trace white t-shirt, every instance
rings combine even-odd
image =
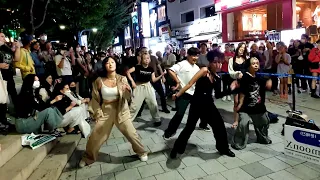
[[[184,60],[178,63],[173,65],[170,69],[171,70],[176,73],[178,78],[180,82],[180,84],[182,88],[188,84],[189,82],[200,69],[196,64],[193,65],[188,62],[187,60]],[[193,95],[195,90],[195,84],[185,92],[191,95]]]
[[[56,68],[58,76],[61,76],[72,75],[71,63],[69,59],[67,58],[64,59],[64,63],[63,68],[59,68],[58,66],[60,63],[63,57],[63,56],[59,54],[55,56],[54,59],[56,66]]]

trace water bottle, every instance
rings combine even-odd
[[[311,119],[307,122],[314,124],[314,120]]]

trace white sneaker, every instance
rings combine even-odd
[[[226,97],[225,95],[222,99],[222,101],[226,101]]]
[[[139,157],[142,162],[144,162],[148,161],[148,156],[149,155],[145,154]]]
[[[228,95],[227,98],[228,101],[232,101],[232,99],[230,95]]]
[[[85,161],[83,160],[82,159],[79,163],[79,167],[82,168],[86,166],[87,165]]]

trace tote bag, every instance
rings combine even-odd
[[[0,104],[6,104],[8,99],[7,85],[7,81],[3,80],[2,74],[0,70]]]

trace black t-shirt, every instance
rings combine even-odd
[[[1,69],[2,77],[3,75],[4,80],[8,80],[6,79],[11,78],[13,77],[13,63],[12,65],[13,59],[13,53],[10,47],[6,46],[7,45],[3,45],[1,46],[0,47],[0,63],[6,63],[10,65],[9,69]]]
[[[143,83],[149,82],[151,80],[151,76],[154,71],[152,67],[149,66],[147,67],[146,68],[141,65],[137,65],[135,68],[135,74],[136,82]]]
[[[253,77],[247,73],[244,73],[242,78],[240,82],[240,93],[244,94],[245,95],[243,104],[241,108],[240,107],[240,112],[244,112],[248,114],[260,114],[266,112],[265,99],[266,83],[266,79],[260,76],[256,75],[256,77]]]
[[[312,48],[313,50],[314,46],[314,45],[308,42],[304,44],[301,43],[299,46],[299,50],[300,48],[303,56],[303,60],[309,62],[308,60],[308,56],[310,52]],[[304,54],[303,49],[306,49],[304,48],[309,48],[310,50],[310,51],[309,51],[305,53]]]

